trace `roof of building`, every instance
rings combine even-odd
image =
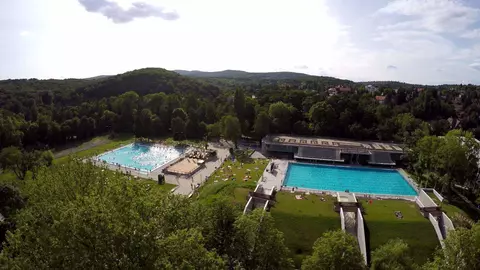
[[[298,146],[307,146],[329,148],[334,148],[341,149],[345,152],[359,152],[382,151],[394,153],[403,153],[403,146],[399,144],[394,143],[380,142],[368,142],[344,140],[331,138],[319,137],[308,137],[288,135],[268,135],[262,140],[268,144],[276,144]],[[353,150],[355,151],[348,151]]]
[[[374,98],[378,101],[384,101],[386,97],[387,96],[377,96]]]

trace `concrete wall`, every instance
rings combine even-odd
[[[425,208],[426,207],[437,207],[436,203],[429,197],[423,189],[422,189],[419,191],[418,198]]]
[[[441,194],[434,189],[433,188],[433,192],[436,197],[441,201],[439,202],[443,202],[444,198]]]
[[[344,212],[342,207],[340,207],[340,212],[341,224],[341,228],[344,232],[345,230],[345,219]]]
[[[434,228],[435,232],[436,232],[438,240],[439,240],[442,247],[443,249],[444,245],[443,240],[443,235],[442,235],[440,227],[437,220],[436,219],[432,214],[429,214],[429,219]]]
[[[445,226],[445,230],[447,233],[447,238],[450,231],[455,230],[455,228],[452,221],[451,220],[445,213],[442,213],[442,217],[444,226]]]
[[[253,210],[253,208],[254,202],[253,197],[250,197],[246,204],[244,208],[243,214],[249,213],[249,212]]]
[[[363,216],[359,208],[357,210],[357,222],[356,220],[357,226],[357,238],[359,245],[360,250],[364,258],[365,264],[367,264],[367,252],[365,235],[364,222]]]

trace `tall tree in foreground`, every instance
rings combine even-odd
[[[471,229],[459,228],[454,231],[450,232],[448,236],[444,241],[445,246],[444,249],[438,251],[433,262],[431,262],[425,265],[424,269],[460,270],[475,270],[480,269],[480,224],[476,223]]]
[[[366,269],[363,257],[358,247],[358,243],[354,237],[342,231],[333,231],[324,233],[314,244],[313,249],[313,254],[305,259],[302,264],[302,270],[341,270],[348,269],[353,270],[362,269]]]
[[[24,188],[29,204],[17,216],[17,231],[7,234],[7,242],[0,256],[0,264],[8,269],[190,269],[224,269],[224,262],[214,251],[206,250],[204,240],[199,230],[195,228],[195,216],[190,202],[184,198],[166,195],[147,185],[142,185],[119,174],[78,161],[74,161],[52,169],[44,169],[39,172],[37,181],[27,180]]]
[[[409,248],[407,243],[400,239],[397,239],[389,241],[372,252],[372,269],[377,270],[408,270],[415,269],[414,263],[412,258],[409,253]]]
[[[283,233],[276,229],[274,221],[269,212],[266,212],[261,209],[256,209],[248,215],[241,215],[235,223],[235,252],[239,266],[243,269],[293,269],[293,262],[289,255],[290,253],[284,242]]]

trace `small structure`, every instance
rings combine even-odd
[[[418,196],[414,199],[421,212],[424,217],[429,219],[432,224],[434,228],[441,245],[443,249],[444,246],[443,240],[448,236],[449,231],[456,230],[451,220],[441,209],[426,192],[431,192],[441,201],[443,201],[443,197],[434,189],[420,189]]]
[[[274,186],[268,189],[263,187],[262,184],[258,184],[253,192],[249,192],[248,198],[243,213],[246,214],[257,208],[262,208],[266,211],[269,211],[271,206],[275,203],[276,188]]]
[[[342,230],[347,232],[356,237],[358,241],[359,248],[364,258],[365,265],[367,262],[367,254],[365,234],[364,221],[360,205],[357,201],[355,194],[346,192],[344,193],[337,192],[337,202],[335,205],[335,209],[337,209],[340,215],[341,221],[341,226]]]
[[[376,96],[375,99],[379,104],[384,104],[385,102],[386,96]]]
[[[341,94],[344,93],[348,93],[352,91],[352,89],[350,87],[341,85],[336,85],[338,86],[332,87],[327,90],[330,96],[335,95]]]

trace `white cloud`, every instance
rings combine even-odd
[[[391,2],[386,6],[378,11],[378,14],[387,14],[400,15],[410,17],[410,20],[387,26],[387,28],[405,29],[410,28],[423,29],[435,32],[443,33],[446,32],[457,32],[465,30],[469,26],[479,20],[480,16],[480,11],[479,9],[467,6],[462,1],[448,0],[396,0]]]
[[[469,65],[470,67],[478,71],[480,71],[480,63],[473,63]]]
[[[460,37],[470,39],[475,39],[480,38],[480,29],[473,29],[471,30],[465,31],[464,33],[460,35]]]
[[[24,30],[25,31],[22,31],[18,34],[22,37],[25,37],[31,35],[31,32]]]

